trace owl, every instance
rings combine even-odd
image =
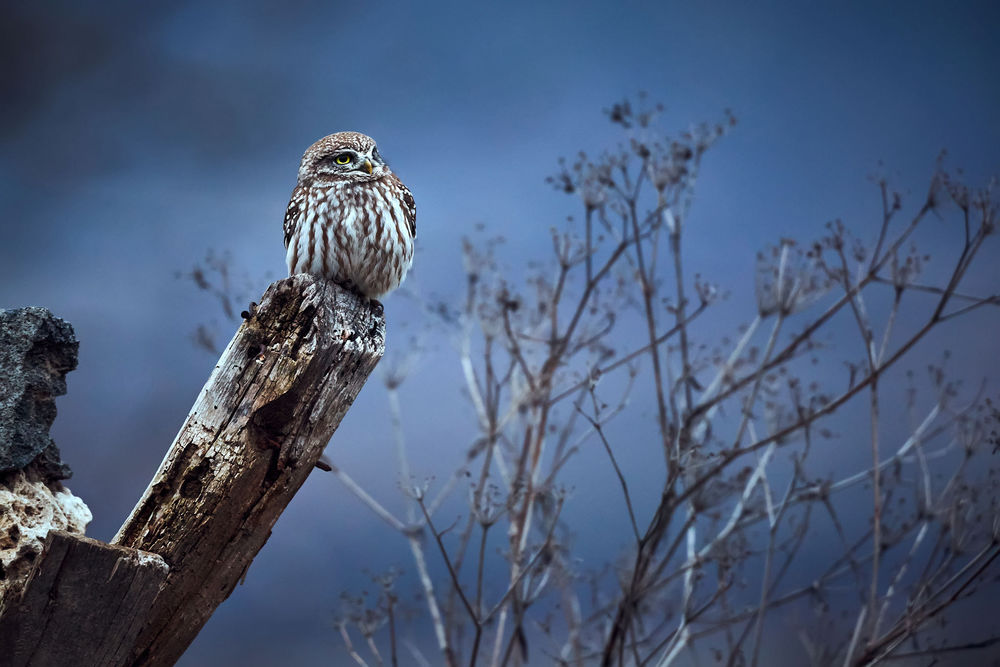
[[[373,139],[358,132],[339,132],[320,139],[305,151],[299,168],[297,184],[292,193],[284,219],[284,240],[289,274],[308,273],[334,281],[372,300],[377,300],[400,285],[412,263],[416,230],[414,197],[390,169],[380,154]]]

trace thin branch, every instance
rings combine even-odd
[[[641,540],[627,483],[600,424],[586,414],[577,405],[576,410],[580,414],[589,422],[594,430],[598,435],[611,462],[620,484],[626,504],[634,536],[637,543]]]

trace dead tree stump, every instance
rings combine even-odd
[[[384,321],[365,299],[328,282],[304,274],[273,283],[225,350],[148,487],[111,545],[54,533],[33,566],[23,594],[0,607],[0,640],[19,645],[18,665],[172,665],[181,656],[219,604],[230,595],[269,536],[274,523],[314,467],[322,451],[384,351]],[[86,635],[79,633],[81,612],[87,612]],[[101,647],[100,663],[93,662],[92,647]]]
[[[269,536],[274,523],[314,467],[331,436],[384,352],[384,323],[364,299],[333,284],[307,275],[298,275],[272,284],[252,316],[243,324],[223,354],[148,488],[112,543],[159,554],[170,568],[165,585],[154,603],[136,645],[134,665],[173,665],[220,603],[227,598]]]
[[[6,666],[125,665],[131,661],[134,642],[142,627],[142,623],[166,576],[167,566],[159,556],[121,547],[111,546],[92,539],[62,531],[51,531],[24,590],[5,606],[4,620],[0,624],[0,663]]]

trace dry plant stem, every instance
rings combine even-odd
[[[393,432],[395,437],[397,460],[399,467],[399,474],[404,484],[412,484],[409,462],[406,451],[405,438],[402,427],[402,419],[398,391],[395,387],[391,387],[387,389],[390,417]],[[415,517],[412,510],[412,504],[408,508],[408,521],[413,524]]]
[[[431,518],[423,501],[419,498],[415,500],[423,513],[425,521],[437,544],[452,581],[453,588],[460,598],[475,628],[471,660],[470,664],[474,665],[478,652],[482,631],[482,625],[477,612],[472,606],[465,594],[457,573],[452,564],[440,534],[434,527]]]
[[[822,410],[818,413],[813,415],[808,419],[803,419],[792,428],[787,428],[782,432],[771,436],[762,440],[758,440],[747,447],[740,449],[731,456],[724,459],[724,462],[712,470],[712,473],[717,473],[731,460],[737,456],[750,451],[753,451],[766,444],[770,444],[795,431],[806,427],[822,414],[827,414],[854,395],[857,392],[849,391],[833,406],[827,406],[827,410]],[[905,342],[899,350],[882,364],[873,364],[873,371],[864,382],[865,385],[872,385],[875,390],[877,390],[877,379],[882,372],[890,365],[896,361],[918,340],[935,324],[944,308],[944,303],[941,303],[936,310],[936,314],[929,323],[914,336],[909,340]],[[960,274],[968,265],[967,257],[964,251],[963,256],[960,260],[956,268],[956,274],[950,282],[951,287],[957,286]],[[854,287],[848,287],[847,291],[846,300],[842,299],[840,306],[844,305],[845,302],[854,305],[853,300],[855,294],[860,292],[860,280],[859,285]],[[775,362],[769,364],[766,360],[757,373],[752,374],[745,379],[748,381],[755,381],[756,384],[766,368],[774,366]],[[873,462],[873,469],[878,470],[880,466],[877,450],[877,439],[874,439],[875,447]],[[908,235],[914,225],[912,223],[911,226],[894,244],[894,248],[898,246],[906,235]],[[701,483],[714,475],[712,474],[701,477]],[[693,489],[688,489],[682,496],[682,500],[685,495],[690,495]],[[796,344],[786,347],[786,351],[793,350]],[[922,211],[915,220],[919,220],[925,211]],[[876,418],[874,428],[877,428],[877,411],[875,414]],[[873,535],[873,539],[881,539]],[[947,299],[946,295],[942,300],[942,302]],[[698,408],[700,410],[705,406],[703,405]],[[827,317],[832,313],[828,312]],[[970,252],[969,256],[975,252]],[[854,389],[860,389],[860,386]]]
[[[716,544],[720,543],[735,531],[745,511],[745,507],[758,483],[765,478],[766,468],[770,461],[774,451],[773,443],[761,458],[745,485],[743,492],[730,515],[729,520],[714,538],[710,540],[696,553],[693,549],[693,530],[696,513],[689,505],[688,517],[687,521],[678,534],[673,546],[667,550],[667,554],[661,559],[661,564],[650,578],[653,582],[660,576],[662,569],[669,563],[675,549],[679,546],[681,535],[687,538],[688,552],[686,561],[676,571],[685,578],[686,584],[690,588],[691,577],[698,564],[704,561]]]
[[[519,585],[526,576],[538,563],[542,555],[546,553],[551,545],[559,514],[562,508],[562,501],[560,500],[549,528],[542,544],[524,567],[520,569],[518,579],[511,583],[503,595],[483,617],[481,623],[486,624],[499,613],[506,613],[508,601],[515,595]],[[512,635],[508,648],[508,654],[514,639]],[[498,629],[498,637],[503,635]]]
[[[883,659],[913,632],[914,625],[918,627],[943,611],[959,599],[964,591],[981,577],[1000,555],[1000,545],[991,543],[970,560],[964,567],[941,586],[917,608],[913,610],[891,630],[881,637],[872,640],[865,654],[859,658],[857,664],[873,664]],[[956,584],[958,584],[952,594],[934,606],[930,606],[933,600]],[[965,576],[971,569],[971,573]]]
[[[488,336],[484,346],[484,355],[485,377],[481,386],[476,376],[471,357],[471,336],[469,325],[473,315],[472,310],[473,297],[470,293],[462,329],[461,352],[461,362],[467,390],[475,406],[481,429],[486,433],[482,444],[484,456],[473,498],[474,507],[480,507],[491,467],[493,463],[496,443],[500,433],[499,421],[499,400],[503,383],[510,375],[511,367],[502,378],[497,378],[493,367],[493,338]],[[459,545],[459,551],[456,557],[456,569],[460,570],[464,559],[465,548],[474,525],[475,519],[474,513],[470,512]],[[484,552],[480,550],[480,571],[484,560]]]
[[[415,662],[420,667],[432,667],[431,664],[416,645],[408,639],[404,637],[403,641],[409,651]]]
[[[752,416],[758,393],[765,376],[761,373],[753,383],[750,393],[743,406],[741,420],[731,446],[732,451],[738,450],[744,434]],[[784,321],[784,314],[779,314],[773,326],[763,354],[763,365],[770,360]]]
[[[448,666],[453,667],[458,664],[447,637],[447,632],[441,612],[434,591],[434,585],[429,573],[423,551],[417,535],[412,532],[408,532],[408,540],[417,569],[424,597],[426,601],[438,644]]]
[[[636,542],[640,542],[639,532],[626,480],[618,464],[610,445],[607,440],[600,424],[578,409],[577,410],[591,425],[595,432],[597,432],[617,476],[622,490]]]
[[[859,612],[847,651],[845,657],[844,666],[848,667],[855,663],[851,660],[858,648],[863,626],[869,606],[865,605]]]
[[[907,660],[911,661],[916,658],[930,658],[934,660],[939,660],[941,656],[953,653],[957,653],[967,651],[977,651],[995,646],[1000,643],[1000,636],[986,640],[966,643],[960,645],[940,646],[923,650],[904,652],[895,652],[891,654],[880,657],[881,661],[885,662],[897,660]]]
[[[883,599],[876,619],[872,628],[872,635],[877,636],[880,631],[880,627],[892,599],[896,591],[908,569],[910,564],[915,557],[922,542],[927,534],[929,526],[928,522],[923,521],[917,535],[914,539],[911,548],[903,562],[901,563],[887,589],[886,594]]]
[[[996,305],[1000,299],[1000,294],[994,294],[987,296],[980,296],[954,291],[951,295],[952,300],[956,300],[972,302],[974,306],[979,307],[986,305]],[[932,294],[939,295],[943,294],[948,290],[945,288],[912,282],[905,284],[905,289]],[[876,276],[873,280],[873,282],[896,288],[898,284],[894,280]]]
[[[491,667],[497,667],[500,663],[500,655],[503,645],[503,638],[505,631],[508,610],[505,606],[502,610],[497,624],[497,628],[490,662]]]
[[[553,303],[550,336],[550,354],[537,378],[531,371],[522,353],[517,335],[513,330],[508,307],[503,309],[502,320],[510,354],[517,362],[534,394],[551,394],[552,376],[560,364],[585,310],[598,283],[603,279],[629,246],[628,242],[622,241],[598,272],[589,280],[566,328],[561,335],[557,334],[558,324],[555,313],[559,310]],[[531,424],[526,430],[516,477],[524,487],[521,491],[522,501],[510,530],[512,550],[511,580],[519,579],[519,561],[529,533],[536,485],[538,481],[538,466],[544,445],[550,402],[546,400],[531,412]],[[567,269],[566,262],[562,262],[555,292],[557,298],[561,293]],[[516,610],[520,604],[516,595],[513,601]],[[651,341],[655,349],[655,334]]]
[[[646,271],[643,249],[639,242],[640,234],[634,197],[628,200],[629,217],[636,240],[636,255],[649,341],[649,351],[653,367],[660,435],[663,440],[664,453],[668,478],[674,477],[674,466],[671,461],[679,458],[681,444],[676,438],[682,434],[678,431],[673,438],[669,427],[663,379],[658,350],[655,316],[652,305],[655,290],[653,280]],[[638,527],[634,526],[639,548],[631,585],[624,598],[607,643],[603,659],[603,664],[609,664],[616,651],[618,661],[622,662],[626,631],[630,628],[633,612],[629,598],[634,590],[642,586],[643,577],[657,551],[661,539],[670,521],[664,516],[654,522],[644,538],[638,538]],[[690,369],[685,312],[686,298],[684,293],[680,251],[680,224],[676,223],[670,234],[671,246],[673,252],[678,303],[675,307],[676,329],[679,333],[682,353],[682,374],[681,381],[686,395],[685,414],[690,409],[692,402],[691,396]],[[679,637],[686,637],[687,630],[685,626]],[[672,659],[677,653],[670,653]]]
[[[411,505],[408,509],[411,527],[402,529],[402,533],[407,537],[421,583],[422,589],[433,624],[438,645],[448,665],[457,665],[457,660],[448,637],[448,630],[439,606],[418,533]],[[394,388],[389,390],[390,413],[394,429],[397,456],[401,472],[404,476],[404,484],[413,485],[413,481],[409,479],[409,466],[401,424],[401,414],[398,394]],[[413,492],[413,502],[418,503],[421,509],[426,512],[422,499],[414,485]]]
[[[875,373],[859,381],[850,389],[809,415],[767,436],[753,442],[739,449],[723,453],[721,462],[714,465],[690,487],[680,494],[679,500],[685,500],[705,483],[723,470],[734,460],[744,454],[755,451],[772,443],[784,440],[824,416],[831,414],[859,393],[869,388],[874,381],[897,363],[923,337],[941,321],[932,317],[883,363],[877,369]],[[765,366],[774,366],[773,360]]]
[[[669,524],[672,502],[666,491],[647,530],[639,542],[629,585],[623,593],[602,657],[602,665],[612,665],[616,657],[621,663],[626,636],[630,628],[633,616],[639,600],[637,594],[641,588],[647,572],[655,557],[659,543]]]
[[[693,635],[690,631],[690,624],[696,622],[709,611],[712,610],[729,587],[722,587],[699,607],[691,612],[687,619],[689,623],[682,629],[675,630],[656,647],[652,650],[648,659],[644,660],[642,664],[648,663],[658,651],[669,651],[661,659],[656,662],[657,665],[669,665],[680,655],[680,651],[686,646],[692,646]]]
[[[962,208],[960,188],[941,176],[915,216],[898,222],[899,200],[881,182],[882,218],[871,254],[837,222],[821,242],[801,248],[788,239],[758,261],[757,315],[729,349],[713,348],[690,324],[715,301],[716,288],[699,277],[686,281],[681,243],[701,154],[712,138],[695,130],[678,141],[644,144],[645,122],[634,119],[631,146],[592,163],[584,155],[559,187],[584,196],[583,232],[552,232],[552,263],[519,283],[495,261],[490,244],[483,253],[466,244],[467,292],[458,320],[458,358],[478,428],[458,469],[430,496],[427,485],[403,483],[413,502],[405,524],[357,488],[353,493],[408,538],[441,652],[447,664],[522,664],[536,635],[554,640],[560,622],[564,638],[541,651],[564,664],[661,665],[698,661],[707,646],[721,648],[720,663],[765,664],[775,609],[828,605],[844,586],[858,598],[857,616],[814,643],[803,631],[802,642],[816,664],[860,664],[885,658],[987,577],[996,564],[998,546],[969,558],[960,554],[982,547],[983,532],[965,488],[968,454],[949,477],[931,475],[936,465],[980,447],[985,435],[966,432],[979,415],[956,403],[948,383],[935,379],[938,393],[907,435],[888,432],[893,376],[888,376],[936,326],[1000,300],[997,294],[980,299],[957,291],[996,216],[973,228],[966,205],[963,251],[942,284],[916,284],[924,260],[914,251],[900,254],[929,212],[938,213],[945,191]],[[636,552],[615,576],[620,584],[610,597],[595,584],[592,601],[582,605],[577,565],[556,527],[562,502],[559,489],[568,462],[590,445],[599,440],[620,487]],[[640,498],[620,462],[622,444],[613,441],[610,419],[630,417],[633,379],[651,378],[655,442],[664,449],[665,472],[658,498]],[[870,461],[856,474],[827,479],[813,470],[819,438],[842,438],[829,416],[851,401],[870,412]],[[853,316],[865,349],[862,365],[850,364],[846,387],[807,381],[829,335],[844,316]],[[822,518],[841,547],[805,586],[794,582],[802,555]],[[468,477],[469,513],[448,537],[433,524],[447,496]],[[925,320],[911,326],[903,315],[903,294],[910,289],[937,297]],[[843,510],[872,479],[872,523],[861,526]],[[401,475],[410,477],[399,417],[400,401],[393,385],[389,397]],[[619,352],[622,312],[642,318],[637,348]],[[556,586],[562,618],[539,620],[537,603]],[[507,547],[502,559],[488,552],[492,526],[501,522]],[[505,569],[505,591],[495,600],[487,581],[494,563]],[[426,558],[441,557],[449,575],[444,582],[432,582]],[[834,286],[839,291],[813,316],[798,315]],[[629,375],[600,385],[599,378],[624,366]],[[419,539],[422,528],[431,531],[437,552]],[[699,387],[702,373],[713,375],[706,389]],[[788,335],[793,316],[802,328]]]
[[[485,524],[481,524],[481,538],[478,553],[479,554],[477,567],[476,582],[476,597],[475,608],[479,614],[482,611],[483,599],[483,589],[485,566],[485,556],[489,526]]]
[[[384,665],[384,662],[380,654],[372,636],[370,634],[366,636],[366,642],[370,650],[376,659],[378,665]]]
[[[880,559],[882,550],[882,513],[881,470],[879,464],[880,455],[879,448],[879,412],[877,375],[873,369],[872,375],[873,379],[870,387],[871,437],[872,472],[873,518],[872,545],[873,553],[871,570],[872,570],[869,594],[869,603],[868,616],[876,620],[875,609],[877,604],[879,587],[878,583]]]
[[[895,206],[891,207],[889,205],[888,183],[884,180],[880,180],[879,185],[882,207],[882,219],[880,227],[878,239],[871,257],[869,268],[869,273],[873,272],[878,261],[882,246],[883,246],[891,221],[897,209]]]
[[[881,343],[877,355],[875,355],[876,364],[880,364],[885,357],[891,336],[899,310],[902,294],[902,290],[896,289],[893,302],[883,334]]]
[[[593,282],[593,269],[592,265],[593,255],[593,233],[592,231],[593,207],[587,205],[585,216],[585,223],[586,245],[585,249],[586,255],[585,263],[586,267],[586,273],[585,275],[587,283]]]
[[[845,549],[845,555],[833,563],[829,569],[819,577],[814,585],[788,593],[773,601],[772,606],[780,605],[802,595],[812,592],[825,581],[835,578],[845,571],[845,568],[838,567],[840,563],[847,559],[853,570],[861,563],[852,556],[864,543],[870,540],[870,531],[853,544]],[[910,526],[901,527],[901,534],[907,534],[919,526],[921,531],[926,524],[924,520],[917,520]],[[723,625],[741,620],[757,613],[755,609],[732,617],[729,621],[725,621]],[[925,571],[919,579],[926,581],[933,579]],[[919,591],[911,597],[915,599],[923,599],[925,595]],[[719,628],[711,628],[700,634],[707,635],[714,633]],[[835,524],[840,525],[831,507],[831,514],[834,518]],[[933,556],[928,563],[929,568],[933,563]],[[869,556],[863,560],[871,559]]]
[[[394,602],[390,599],[387,610],[389,629],[390,647],[391,665],[394,667],[398,667],[398,652],[396,636],[396,631],[394,607]]]
[[[407,529],[404,523],[398,519],[373,498],[346,473],[342,471],[339,467],[331,463],[331,471],[343,485],[363,503],[371,509],[376,515],[387,523],[391,527],[405,534]]]
[[[872,467],[871,471],[872,485],[872,513],[873,529],[872,533],[873,551],[868,601],[864,616],[876,621],[875,610],[878,598],[880,568],[882,545],[882,502],[879,443],[879,421],[878,380],[880,367],[877,354],[874,348],[874,334],[865,310],[862,292],[853,290],[847,258],[843,248],[838,248],[838,254],[841,264],[841,275],[845,293],[854,295],[849,302],[863,342],[871,381],[869,386],[871,447]],[[886,336],[889,330],[887,326]]]
[[[735,364],[744,354],[746,349],[763,320],[762,316],[758,314],[748,327],[735,346],[726,361],[718,371],[710,384],[700,396],[697,403],[701,404],[714,395],[724,381],[731,377]],[[706,424],[711,421],[719,407],[717,403],[705,413],[696,424],[694,442],[700,442],[704,433]],[[705,307],[704,303],[699,310]]]
[[[670,244],[674,262],[674,275],[676,290],[676,322],[680,330],[680,348],[682,360],[682,372],[680,380],[685,390],[684,414],[680,417],[685,420],[693,405],[692,386],[692,373],[690,357],[690,350],[685,313],[688,305],[684,285],[681,248],[681,224],[679,220],[670,234]]]
[[[667,475],[672,470],[666,401],[658,345],[656,345],[656,321],[653,305],[653,299],[655,295],[655,287],[651,278],[647,273],[641,240],[635,199],[628,199],[629,215],[635,239],[635,250],[649,344],[649,351],[653,372],[657,403],[657,411],[660,435],[663,439],[663,444]],[[684,316],[683,303],[678,303],[677,314],[682,350],[686,347],[686,330],[682,324]],[[679,255],[675,254],[675,261],[679,268]],[[678,283],[679,298],[683,296],[680,285]],[[685,378],[687,366],[685,359]]]
[[[344,623],[338,623],[338,629],[345,644],[346,649],[351,658],[356,662],[363,667],[368,667],[367,663],[357,652],[354,647],[347,629]]]
[[[832,583],[848,572],[850,568],[842,562],[854,559],[854,554],[870,541],[870,531],[868,531],[846,550],[845,554],[839,558],[817,577],[815,581],[809,585],[772,598],[768,608],[772,609],[783,606],[807,596],[814,596],[823,587]],[[754,619],[760,609],[756,606],[752,606],[747,609],[723,618],[708,626],[703,630],[692,634],[693,639],[708,637],[737,623]],[[858,560],[858,564],[868,561],[863,558]],[[740,654],[732,653],[734,657]]]
[[[549,404],[554,404],[564,399],[590,384],[594,378],[598,378],[634,360],[642,355],[650,353],[651,347],[661,345],[677,335],[681,329],[682,324],[686,326],[690,324],[707,309],[709,304],[701,303],[683,322],[674,326],[656,337],[652,345],[644,345],[640,348],[632,351],[615,361],[593,371],[588,379],[578,382],[549,399]]]
[[[777,529],[780,523],[780,515],[773,520],[769,531],[767,547],[765,553],[765,562],[761,578],[761,587],[758,611],[754,625],[754,636],[751,666],[756,667],[760,652],[764,618],[768,603],[768,595],[770,590],[772,569]],[[761,482],[766,488],[767,482],[766,477],[762,474]]]
[[[875,273],[882,268],[890,256],[902,246],[933,206],[933,201],[928,201],[915,216],[904,231],[898,236],[884,256],[866,276],[855,284],[847,293],[843,295],[822,314],[811,322],[797,335],[773,358],[753,372],[741,378],[733,380],[729,386],[711,399],[697,406],[688,417],[689,421],[707,411],[761,376],[792,359],[799,348],[812,338],[814,334],[847,305],[852,301],[857,294],[875,280]]]

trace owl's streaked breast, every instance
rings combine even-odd
[[[286,258],[290,274],[309,273],[322,276],[342,284],[349,284],[364,296],[377,299],[398,287],[412,263],[415,213],[412,196],[395,176],[390,173],[377,180],[360,183],[348,182],[319,186],[298,186],[292,194],[285,220],[287,253]]]

